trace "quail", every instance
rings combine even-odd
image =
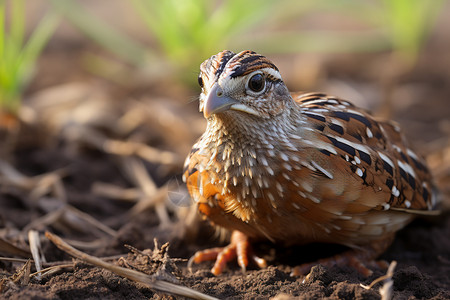
[[[430,173],[424,160],[412,150],[396,123],[377,119],[348,101],[322,93],[289,93],[277,67],[265,57],[252,51],[233,52],[225,50],[201,63],[198,81],[202,90],[199,100],[199,107],[207,121],[207,128],[187,157],[183,174],[188,190],[200,213],[216,225],[232,231],[230,245],[196,253],[191,261],[197,263],[208,260],[216,260],[212,272],[217,275],[222,273],[227,263],[235,258],[244,270],[251,259],[263,266],[266,262],[253,255],[250,246],[252,241],[267,240],[285,245],[305,244],[314,242],[340,244],[351,248],[347,252],[319,260],[323,265],[346,264],[354,266],[367,275],[372,272],[364,266],[384,252],[393,240],[395,233],[406,225],[417,215],[436,214],[438,202]],[[305,264],[296,269],[301,273],[307,273],[312,264]]]

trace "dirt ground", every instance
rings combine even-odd
[[[326,245],[311,245],[286,249],[269,243],[254,244],[255,252],[269,261],[269,267],[261,270],[252,265],[244,275],[235,264],[230,264],[225,273],[215,278],[209,271],[213,264],[205,263],[194,266],[191,273],[187,268],[187,259],[197,251],[223,244],[208,223],[193,218],[180,180],[182,160],[206,123],[196,110],[195,91],[171,87],[171,81],[150,85],[140,84],[121,86],[110,80],[100,79],[80,68],[81,54],[86,48],[53,47],[46,51],[40,63],[45,69],[28,93],[30,107],[36,108],[39,127],[23,124],[16,148],[7,159],[13,169],[21,173],[23,178],[2,165],[0,191],[0,238],[28,252],[28,230],[38,230],[46,267],[62,264],[68,265],[40,278],[32,276],[31,280],[19,279],[24,262],[0,260],[0,299],[181,299],[181,297],[150,289],[101,268],[73,259],[44,237],[45,230],[53,232],[84,252],[107,259],[117,265],[145,272],[221,299],[289,299],[293,297],[300,299],[379,299],[381,283],[369,290],[360,287],[385,274],[386,270],[375,269],[371,278],[364,278],[349,267],[314,267],[308,279],[290,276],[290,272],[295,265],[339,252],[342,248]],[[394,76],[389,72],[380,76],[380,68],[388,66],[390,58],[388,54],[339,56],[319,60],[320,73],[311,87],[349,98],[356,97],[360,104],[382,114],[388,112],[400,123],[416,146],[426,157],[434,174],[444,202],[443,212],[439,217],[417,220],[398,233],[396,240],[381,259],[398,262],[393,278],[393,299],[450,299],[450,198],[450,64],[447,45],[440,39],[432,39],[414,69]],[[285,77],[297,78],[294,70],[289,70],[290,58],[273,58]],[[26,254],[0,246],[0,257],[26,258]],[[59,99],[61,95],[70,100],[50,105],[45,99]],[[129,150],[137,144],[154,147],[146,150]],[[111,141],[127,141],[127,151]],[[305,87],[288,81],[293,90]],[[168,197],[166,187],[177,195]],[[390,99],[387,103],[379,103],[385,96]],[[170,247],[158,250],[167,241]],[[141,174],[142,170],[148,172],[152,178]],[[158,240],[158,248],[154,250],[154,239]],[[129,125],[119,128],[117,123]],[[16,179],[8,181],[8,174]],[[87,112],[96,111],[91,117]]]

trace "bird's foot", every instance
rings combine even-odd
[[[373,242],[361,248],[349,250],[331,257],[321,259],[316,262],[303,264],[294,268],[291,274],[293,276],[299,276],[308,274],[312,267],[318,264],[329,268],[336,265],[339,266],[349,266],[365,277],[371,276],[374,272],[369,268],[376,268],[387,269],[389,265],[385,260],[375,260],[379,255],[385,251],[392,241],[392,238],[388,238]]]
[[[222,273],[225,268],[227,263],[237,258],[237,261],[243,272],[245,272],[249,262],[249,259],[255,263],[261,268],[268,266],[265,260],[252,254],[251,247],[246,235],[238,231],[233,231],[230,241],[230,244],[225,247],[214,248],[196,252],[189,260],[188,264],[188,268],[191,269],[193,263],[197,264],[202,262],[215,260],[215,263],[211,271],[216,276]]]
[[[319,264],[329,268],[335,265],[342,266],[349,266],[355,269],[359,273],[365,277],[371,276],[374,272],[368,268],[376,268],[387,269],[389,265],[386,261],[382,260],[378,261],[374,260],[385,251],[391,244],[394,238],[394,234],[390,236],[386,237],[379,240],[375,240],[368,244],[359,248],[352,249],[328,258],[321,259],[316,262],[303,264],[294,268],[291,274],[293,276],[300,276],[309,273],[312,267]]]

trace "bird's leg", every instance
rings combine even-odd
[[[294,268],[291,275],[296,276],[306,275],[311,269],[314,266],[318,264],[322,265],[326,267],[331,267],[335,265],[342,266],[350,266],[363,276],[368,277],[372,275],[373,271],[368,268],[368,266],[377,266],[386,270],[389,264],[385,261],[376,261],[375,259],[385,251],[392,243],[394,236],[390,236],[390,237],[375,241],[358,249],[352,249],[328,258],[321,259],[315,262],[303,264]]]
[[[251,246],[246,235],[239,231],[233,231],[230,240],[230,244],[225,247],[214,248],[196,252],[193,257],[191,257],[188,263],[189,269],[193,263],[202,263],[200,262],[215,260],[215,263],[211,271],[214,275],[218,275],[222,273],[227,263],[237,258],[238,263],[244,273],[249,262],[249,258],[261,268],[268,266],[265,260],[256,256],[252,253]]]

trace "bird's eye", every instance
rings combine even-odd
[[[265,85],[265,80],[262,74],[256,74],[251,77],[248,82],[248,87],[251,91],[256,92],[260,92],[264,89]]]
[[[199,74],[198,79],[198,83],[201,88],[203,88],[204,85],[203,80],[201,74]]]

